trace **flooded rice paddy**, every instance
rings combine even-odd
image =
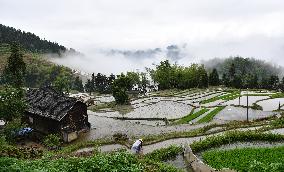
[[[239,121],[246,120],[246,108],[230,106],[230,104],[237,105],[239,104],[239,99],[231,100],[232,101],[219,100],[206,104],[200,104],[200,101],[206,100],[215,97],[228,94],[228,93],[221,90],[208,90],[204,91],[198,90],[193,91],[178,91],[170,96],[165,97],[157,95],[148,97],[138,98],[130,102],[130,111],[123,114],[110,108],[105,108],[95,112],[91,111],[88,111],[89,120],[92,130],[88,133],[84,133],[80,140],[91,140],[99,138],[112,137],[113,134],[120,133],[125,134],[130,137],[138,137],[148,135],[157,135],[165,133],[174,132],[190,131],[197,128],[201,128],[212,123],[225,123],[231,121],[237,120]],[[275,107],[279,106],[279,100],[284,100],[284,99],[276,99],[262,100],[268,98],[268,96],[249,96],[249,106],[258,101],[263,104],[265,111],[249,109],[249,120],[264,118],[275,114],[278,112],[274,112],[270,109],[267,110],[266,106],[271,106]],[[195,112],[201,109],[200,105],[209,108],[210,110],[191,121],[187,124],[172,125],[167,123],[177,119],[182,118],[190,114],[195,107]],[[226,107],[214,117],[211,123],[197,124],[196,122],[207,115],[215,109],[217,105],[225,105]],[[113,96],[105,95],[95,98],[101,102],[109,102],[114,101]],[[242,95],[240,105],[246,105],[246,97]],[[251,92],[251,94],[255,94],[257,92]],[[264,92],[259,93],[260,94],[264,95]],[[263,103],[267,101],[270,103]],[[271,92],[265,92],[267,94]]]
[[[243,121],[247,119],[247,109],[242,107],[226,106],[222,111],[217,114],[214,118],[215,121]],[[249,120],[251,120],[263,118],[278,114],[275,112],[256,110],[249,108],[248,111]]]
[[[274,99],[269,99],[261,101],[260,100],[257,104],[261,106],[262,106],[264,112],[265,111],[269,111],[278,110],[279,106],[280,103],[280,106],[284,105],[284,98],[276,98]],[[280,108],[281,110],[281,107]]]

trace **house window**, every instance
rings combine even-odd
[[[29,118],[30,123],[33,123],[33,119],[34,118],[30,117]]]

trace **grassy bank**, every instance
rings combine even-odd
[[[215,115],[216,115],[225,108],[225,106],[221,106],[219,107],[218,107],[212,111],[207,114],[207,115],[198,121],[198,123],[203,123],[212,121]]]
[[[202,155],[206,163],[212,167],[218,169],[227,168],[234,169],[241,172],[245,172],[249,171],[254,172],[254,171],[263,172],[277,172],[284,171],[284,157],[283,159],[284,151],[284,146],[280,147],[268,148],[248,148],[228,150],[216,150],[204,152]]]

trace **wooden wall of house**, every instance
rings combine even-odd
[[[43,117],[38,115],[35,115],[31,113],[26,113],[25,118],[24,117],[25,122],[29,124],[30,127],[36,130],[46,134],[52,133],[56,133],[60,132],[61,126],[60,127],[60,122],[52,119]]]
[[[87,108],[86,104],[79,102],[77,102],[64,118],[62,121],[62,126],[66,126],[69,125],[69,128],[73,131],[79,131],[87,127],[88,125],[88,121]]]

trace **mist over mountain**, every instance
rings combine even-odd
[[[284,68],[282,66],[270,63],[271,62],[266,62],[266,61],[253,58],[235,57],[230,57],[226,58],[222,58],[224,59],[219,58],[215,58],[205,61],[200,62],[205,65],[205,66],[208,71],[212,71],[215,67],[221,76],[228,73],[232,64],[236,67],[235,68],[236,75],[243,76],[251,74],[258,74],[259,79],[260,78],[268,78],[272,75],[276,75],[282,77],[283,77],[284,72]]]

